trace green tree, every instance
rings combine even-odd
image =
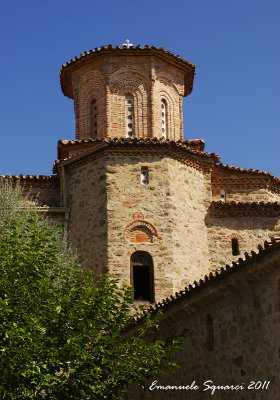
[[[159,316],[152,318],[148,315],[139,327],[134,321],[140,310],[133,307],[131,286],[121,286],[117,280],[110,280],[108,276],[102,276],[95,280],[91,271],[85,271],[78,265],[75,254],[69,247],[62,230],[56,227],[36,210],[36,206],[23,197],[20,187],[12,187],[11,182],[2,181],[0,192],[0,399],[61,399],[66,400],[99,399],[122,400],[131,383],[143,386],[145,381],[170,368],[173,364],[165,360],[174,349],[179,347],[180,339],[151,339],[151,334],[157,329]],[[132,335],[125,328],[134,324]]]

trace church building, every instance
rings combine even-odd
[[[102,46],[84,53],[62,66],[60,80],[63,94],[73,100],[76,122],[76,137],[58,141],[57,156],[51,176],[13,176],[14,180],[24,184],[40,201],[40,209],[63,224],[85,267],[93,269],[96,274],[107,273],[134,287],[135,302],[151,304],[150,312],[162,308],[166,311],[162,327],[163,333],[186,327],[188,333],[184,349],[178,359],[183,368],[162,379],[171,384],[190,384],[195,379],[201,389],[192,393],[155,391],[138,396],[142,399],[201,399],[211,397],[209,393],[202,394],[202,382],[208,379],[216,380],[217,384],[234,384],[271,381],[268,389],[246,389],[234,392],[218,391],[216,399],[279,399],[280,323],[280,245],[277,240],[280,235],[280,180],[269,173],[257,170],[249,170],[222,164],[218,155],[204,151],[205,144],[202,139],[183,138],[183,119],[182,98],[192,93],[195,65],[175,54],[154,46],[134,46],[128,43],[122,47]]]

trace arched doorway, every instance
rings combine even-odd
[[[131,284],[134,288],[134,299],[139,301],[143,300],[146,301],[154,302],[154,279],[153,262],[152,258],[150,254],[146,252],[142,252],[138,251],[131,255]]]

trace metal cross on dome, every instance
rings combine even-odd
[[[126,48],[133,47],[133,44],[131,43],[129,43],[129,38],[128,40],[127,38],[126,43],[123,43],[123,47],[128,47]]]

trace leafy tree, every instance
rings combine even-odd
[[[108,276],[103,276],[94,281],[92,271],[84,271],[77,263],[77,259],[73,251],[68,246],[62,231],[36,211],[36,206],[23,197],[20,187],[12,187],[11,182],[2,181],[0,192],[0,397],[2,400],[23,399],[102,399],[119,400],[123,399],[131,382],[143,386],[145,380],[165,371],[173,365],[169,362],[161,363],[174,349],[179,347],[180,339],[159,340],[151,338],[151,334],[158,326],[158,316],[151,318],[148,314],[141,325],[135,325],[135,318],[139,313],[139,309],[133,309],[132,288],[128,286],[121,286],[117,280],[110,280]],[[134,324],[132,335],[125,328]]]

